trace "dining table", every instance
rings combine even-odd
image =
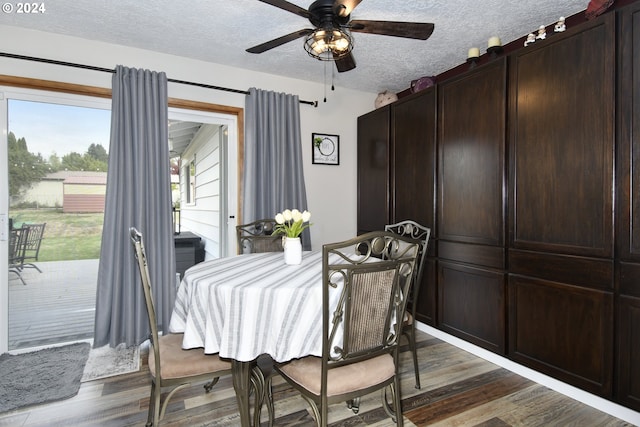
[[[249,402],[251,373],[258,357],[267,354],[277,363],[311,355],[322,356],[322,251],[304,251],[300,265],[285,265],[283,252],[245,254],[205,261],[189,268],[185,273],[178,289],[169,328],[171,333],[184,333],[182,348],[186,349],[203,348],[206,354],[215,354],[231,360],[233,383],[237,398],[242,426],[251,426]],[[336,306],[339,296],[337,291],[329,303]]]

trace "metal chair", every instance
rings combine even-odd
[[[431,230],[411,220],[406,220],[393,224],[385,225],[385,230],[393,232],[399,235],[409,237],[421,241],[418,257],[418,267],[414,271],[413,285],[409,300],[411,305],[410,310],[406,311],[405,319],[403,323],[402,334],[406,336],[408,340],[413,359],[416,383],[415,388],[421,389],[416,344],[415,322],[416,310],[419,291],[422,283],[422,279],[428,247]]]
[[[345,401],[357,407],[360,396],[382,389],[383,408],[399,427],[403,425],[398,367],[398,351],[403,317],[416,263],[419,242],[388,232],[379,231],[361,235],[353,239],[323,246],[323,271],[322,275],[323,313],[322,357],[309,356],[273,366],[275,370],[306,399],[311,406],[317,426],[327,426],[328,405]],[[272,406],[271,377],[267,385],[267,402]],[[390,404],[387,391],[391,392],[392,400]]]
[[[273,252],[283,251],[282,240],[282,235],[278,234],[273,234],[275,228],[277,224],[275,219],[262,219],[249,223],[236,226],[238,249],[240,254],[252,253]]]
[[[9,253],[9,272],[16,274],[22,283],[26,287],[26,283],[21,274],[23,269],[25,248],[24,241],[28,238],[29,229],[26,227],[22,227],[17,229],[11,228],[10,232]]]
[[[24,249],[24,261],[23,268],[34,268],[40,272],[42,272],[39,267],[31,262],[26,262],[33,260],[34,262],[38,261],[39,251],[46,223],[40,224],[24,224],[23,227],[29,228],[28,237],[23,241]]]
[[[147,262],[142,235],[133,226],[130,230],[130,235],[139,269],[145,300],[151,332],[150,339],[151,343],[149,351],[148,362],[152,382],[148,416],[146,426],[157,426],[164,417],[167,405],[174,393],[181,389],[189,386],[194,382],[210,380],[213,375],[214,380],[204,386],[208,390],[217,382],[219,377],[223,375],[231,374],[231,365],[230,361],[220,359],[217,355],[206,355],[202,349],[182,350],[182,344],[183,334],[171,334],[159,336]],[[160,407],[161,391],[163,387],[174,387],[169,393]]]

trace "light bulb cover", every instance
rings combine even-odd
[[[305,37],[304,47],[307,53],[311,56],[317,59],[327,61],[333,61],[341,58],[350,53],[353,48],[353,41],[349,33],[345,30],[341,28],[320,28]]]

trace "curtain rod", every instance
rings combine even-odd
[[[50,64],[66,66],[96,71],[111,73],[115,73],[114,69],[105,68],[87,65],[34,57],[0,52],[0,56],[16,59],[26,60]],[[216,90],[224,91],[247,95],[249,92],[247,91],[199,83],[181,80],[167,78],[168,82],[181,84]],[[317,107],[318,103],[317,101],[311,101],[299,100],[300,103],[310,105]]]

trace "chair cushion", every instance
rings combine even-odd
[[[182,349],[183,334],[170,334],[159,337],[159,343],[161,370],[162,378],[167,379],[194,376],[202,374],[219,372],[232,369],[230,361],[221,360],[217,354],[213,354],[209,355],[205,354],[202,348],[198,348],[186,350]],[[150,348],[148,360],[149,368],[152,376],[156,378],[154,352]]]
[[[374,358],[329,370],[327,380],[327,396],[333,396],[364,389],[383,382],[393,377],[396,372],[392,355],[386,354]],[[295,382],[316,395],[320,395],[322,358],[311,356],[294,360],[278,367],[281,372]]]

